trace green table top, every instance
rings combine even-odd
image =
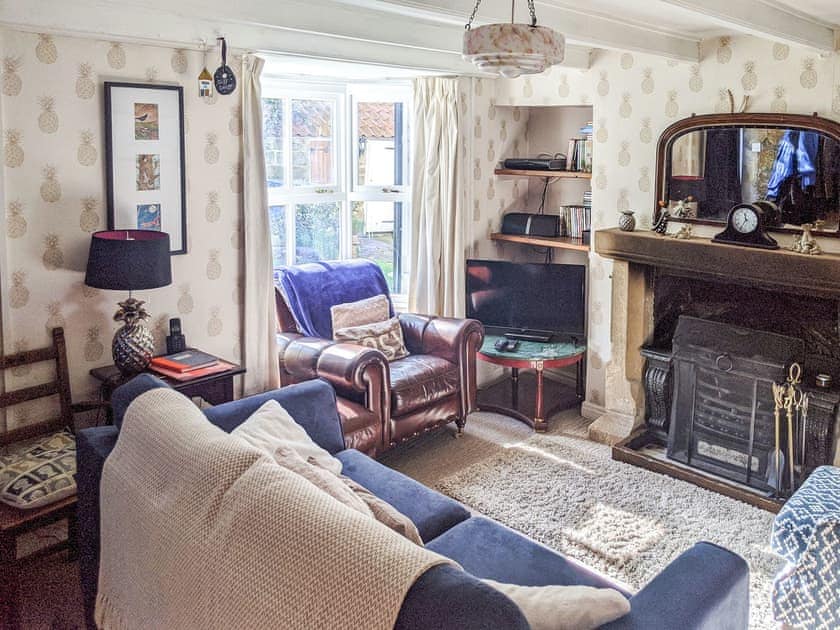
[[[548,361],[565,359],[585,352],[587,344],[580,342],[576,343],[566,342],[553,342],[519,341],[519,346],[515,351],[499,352],[494,346],[496,342],[504,336],[487,335],[480,350],[481,353],[489,357],[519,360],[543,360]]]

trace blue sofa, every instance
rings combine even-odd
[[[464,570],[442,565],[431,569],[418,579],[406,596],[395,629],[400,630],[499,630],[528,630],[529,626],[514,602],[483,583],[479,577],[523,585],[574,584],[617,588],[631,600],[632,613],[604,627],[610,630],[644,629],[715,630],[745,630],[748,625],[748,567],[742,558],[722,548],[701,541],[677,558],[639,592],[633,595],[577,562],[563,556],[488,518],[471,514],[463,505],[430,489],[354,450],[345,448],[333,389],[325,382],[314,380],[207,409],[207,420],[230,432],[269,399],[275,399],[303,426],[311,438],[343,462],[344,473],[413,519],[427,547],[458,562]],[[121,420],[130,402],[145,390],[166,385],[150,375],[141,375],[116,390],[112,396],[115,425],[81,430],[77,436],[79,549],[81,578],[88,620],[92,619],[98,575],[99,553],[99,484],[103,463],[117,440]]]

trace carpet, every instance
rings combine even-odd
[[[438,489],[484,514],[499,521],[638,590],[683,551],[702,539],[724,546],[745,558],[750,566],[751,629],[774,628],[770,606],[770,588],[781,561],[768,549],[773,514],[676,479],[612,460],[609,446],[566,435],[536,434],[521,442],[508,444],[498,453],[436,482]]]

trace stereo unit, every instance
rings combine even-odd
[[[512,212],[514,213],[506,213],[503,217],[501,232],[505,234],[547,237],[556,237],[560,235],[561,229],[560,216],[554,215]]]
[[[523,170],[566,170],[567,160],[565,156],[560,155],[556,158],[518,158],[504,159],[503,164],[506,169]]]

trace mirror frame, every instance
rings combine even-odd
[[[722,127],[741,127],[756,128],[775,127],[808,131],[816,131],[828,136],[840,143],[840,122],[821,117],[816,112],[812,115],[771,113],[743,113],[732,113],[694,115],[680,120],[667,127],[659,137],[657,148],[656,196],[653,215],[653,225],[659,218],[661,209],[658,204],[664,192],[666,163],[670,155],[670,149],[676,138],[691,131]],[[715,226],[724,226],[726,221],[693,218],[671,217],[668,221]],[[777,227],[769,227],[767,231],[796,234],[801,233],[801,228]],[[821,236],[840,238],[840,229],[836,231],[820,231],[815,233]]]

